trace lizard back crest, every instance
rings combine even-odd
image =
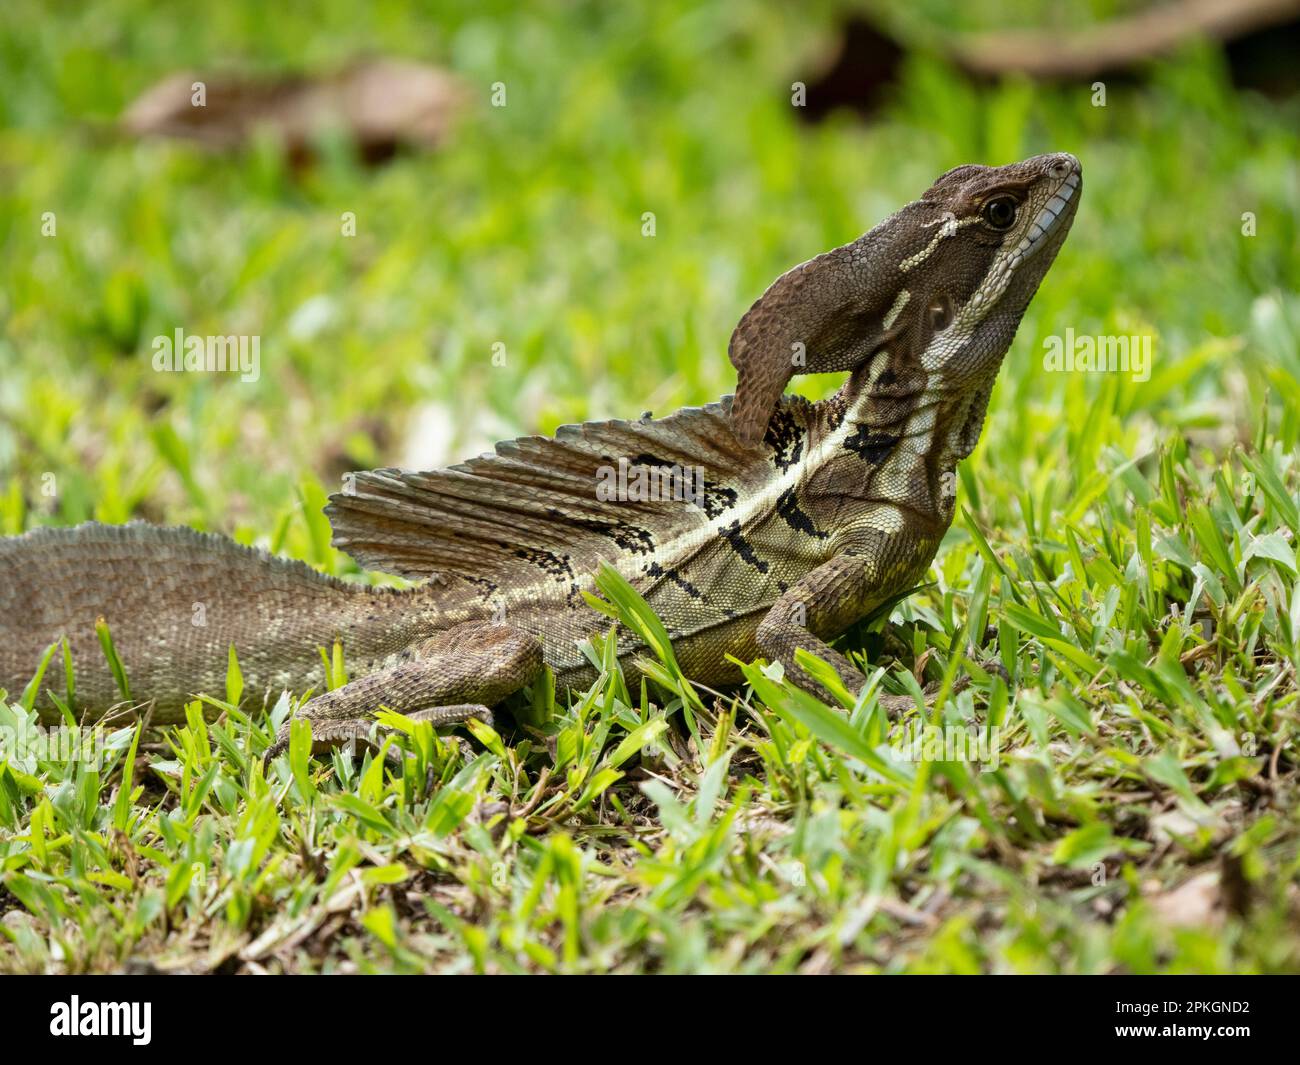
[[[566,586],[604,560],[641,555],[649,558],[667,542],[705,528],[742,498],[750,497],[775,476],[789,441],[770,440],[773,449],[745,450],[736,447],[730,429],[730,398],[715,404],[683,409],[660,420],[614,420],[561,426],[554,437],[530,436],[498,444],[494,452],[445,469],[423,472],[382,469],[355,475],[355,490],[334,495],[326,509],[334,531],[333,543],[364,566],[413,578],[450,575],[476,583],[501,581],[530,567]],[[796,397],[784,401],[773,431],[784,425],[790,435],[812,405]]]

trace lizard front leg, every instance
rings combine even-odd
[[[307,701],[298,713],[312,724],[313,752],[358,739],[367,740],[374,724],[373,711],[382,705],[418,720],[427,720],[439,725],[459,723],[474,718],[492,722],[491,706],[538,678],[544,668],[541,647],[535,637],[505,624],[474,622],[455,627],[413,646],[409,657]],[[290,723],[286,722],[265,755],[269,761],[288,747]]]
[[[793,683],[833,706],[837,699],[795,661],[795,651],[800,647],[830,664],[850,692],[858,693],[868,680],[847,658],[824,642],[840,633],[884,601],[910,588],[932,559],[940,537],[911,532],[905,515],[890,507],[888,516],[874,527],[857,530],[847,538],[838,554],[809,573],[775,602],[757,630],[756,639],[760,650],[771,659],[780,662]]]

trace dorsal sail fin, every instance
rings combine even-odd
[[[553,437],[526,437],[498,444],[494,453],[430,473],[382,469],[356,475],[354,490],[334,495],[326,509],[334,531],[333,543],[367,567],[414,578],[446,574],[478,582],[499,580],[529,565],[566,586],[600,562],[634,553],[652,554],[662,543],[707,527],[716,517],[774,476],[769,451],[738,449],[729,426],[730,396],[717,404],[683,409],[661,420],[617,420],[562,426]],[[781,407],[803,422],[807,402],[795,397]]]

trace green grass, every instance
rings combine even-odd
[[[871,697],[836,714],[763,671],[725,698],[687,684],[665,658],[648,690],[629,692],[615,669],[573,703],[540,689],[467,745],[416,728],[396,741],[413,755],[400,775],[371,758],[308,761],[299,741],[269,766],[256,757],[291,708],[243,705],[164,733],[115,730],[102,766],[9,757],[0,770],[0,969],[110,971],[134,961],[183,970],[370,970],[1092,972],[1300,971],[1300,797],[1297,786],[1300,487],[1300,106],[1235,93],[1215,52],[1193,47],[1091,105],[1091,86],[974,88],[927,59],[911,59],[893,101],[875,123],[800,124],[788,94],[834,23],[827,6],[555,4],[533,16],[497,4],[440,4],[436,18],[381,3],[364,19],[339,0],[303,12],[230,2],[170,15],[132,0],[39,5],[21,0],[1,28],[0,180],[0,530],[138,517],[222,530],[345,575],[358,570],[322,538],[318,505],[347,468],[452,462],[500,437],[712,400],[733,387],[725,343],[738,316],[778,272],[861,233],[953,165],[1069,149],[1083,160],[1086,190],[1074,229],[1008,354],[979,450],[963,467],[957,519],[932,569],[933,586],[844,641],[882,668],[878,690],[944,684],[933,722],[998,728],[998,768],[889,758],[890,725]],[[299,178],[264,148],[235,158],[115,140],[103,128],[138,91],[180,66],[327,69],[366,49],[447,63],[479,99],[446,151],[367,171],[336,152]],[[151,372],[150,338],[174,330],[261,335],[263,376],[255,385]],[[1065,332],[1152,336],[1152,379],[1045,373],[1042,342]],[[651,626],[635,599],[606,584],[629,628]],[[1199,876],[1213,907],[1201,912],[1176,889]],[[12,692],[0,726],[25,718],[23,693]],[[487,106],[494,81],[508,84],[508,107]],[[340,237],[341,212],[356,212],[358,236]],[[817,397],[837,383],[814,378],[800,388]],[[40,235],[45,211],[56,212],[58,237]],[[977,667],[992,658],[1011,682]]]

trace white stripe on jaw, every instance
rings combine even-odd
[[[940,221],[932,224],[938,224],[939,228],[927,247],[902,262],[899,267],[900,271],[905,273],[926,260],[934,251],[943,240],[956,234],[959,229],[978,220],[978,216],[963,219],[959,221],[948,212],[947,216]]]
[[[893,304],[882,320],[882,325],[885,330],[890,329],[910,299],[910,293],[906,288],[900,291]]]
[[[1050,199],[1038,213],[1025,236],[1022,238],[1013,255],[1028,258],[1027,253],[1038,247],[1042,238],[1053,231],[1058,223],[1060,215],[1067,206],[1079,188],[1080,172],[1074,169],[1065,179]]]

